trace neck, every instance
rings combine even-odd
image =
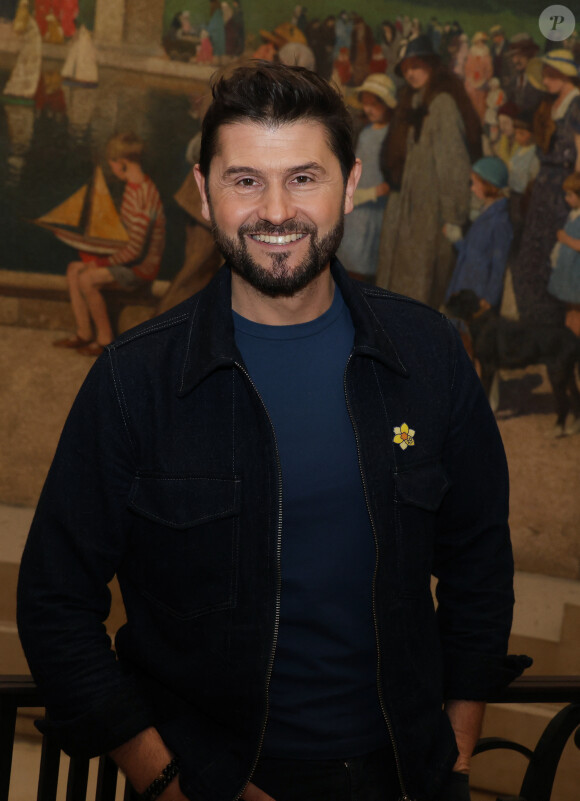
[[[140,165],[135,162],[128,162],[127,165],[126,179],[129,183],[138,184],[142,183],[144,181],[145,177]]]
[[[263,294],[234,272],[232,272],[232,309],[245,318],[264,325],[291,325],[309,322],[319,317],[330,308],[334,294],[334,282],[328,264],[323,272],[306,287],[291,297],[282,297],[272,298]]]

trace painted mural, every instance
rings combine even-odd
[[[168,309],[207,283],[221,263],[191,178],[211,74],[248,58],[279,59],[313,68],[340,85],[354,117],[358,152],[366,166],[355,212],[347,218],[347,233],[339,254],[346,266],[360,277],[448,308],[478,366],[500,425],[512,474],[512,531],[518,569],[577,579],[580,575],[577,529],[580,508],[574,478],[580,468],[577,401],[573,393],[576,308],[547,291],[569,275],[578,253],[569,243],[579,239],[575,184],[566,189],[549,162],[560,160],[567,176],[577,171],[578,142],[572,97],[558,116],[552,114],[562,86],[545,86],[542,59],[554,48],[540,33],[537,20],[546,0],[497,0],[406,3],[395,0],[358,0],[356,13],[334,0],[312,0],[306,5],[249,0],[0,0],[0,309],[4,275],[17,276],[24,287],[31,276],[64,278],[79,262],[97,267],[131,251],[123,209],[128,174],[121,158],[111,159],[108,147],[117,134],[129,134],[140,143],[139,167],[150,182],[151,224],[160,218],[156,192],[163,210],[164,241],[156,239],[154,276],[163,293],[147,313]],[[402,53],[418,42],[435,52],[461,118],[436,114],[438,90],[433,92],[422,129],[409,80],[396,69]],[[555,358],[564,357],[564,370],[548,368],[538,324],[523,326],[519,311],[539,289],[530,276],[541,275],[540,298],[561,315],[552,328]],[[10,464],[10,474],[27,475],[28,464],[37,464],[38,477],[21,492],[4,491],[3,502],[33,504],[54,446],[19,453],[29,435],[11,422],[4,427],[20,434],[14,448],[25,466]],[[428,170],[437,162],[444,165],[446,198],[459,182],[463,188],[452,201],[462,207],[462,221],[440,218],[435,200],[443,195]],[[578,31],[561,43],[560,64],[577,82]],[[58,320],[46,322],[43,344],[74,340],[75,334]],[[498,351],[481,351],[481,322],[491,319],[482,342],[503,347],[498,383],[490,380]],[[421,284],[445,262],[447,272],[431,298]],[[416,231],[403,211],[418,198],[425,201]],[[494,168],[469,186],[471,167],[484,156]],[[477,264],[493,266],[489,286],[478,280]],[[73,355],[59,352],[64,365],[91,363]],[[467,131],[459,156],[449,144]],[[23,328],[32,353],[37,333]],[[20,366],[5,381],[19,386]],[[50,427],[44,407],[39,429]],[[490,236],[497,236],[498,249],[489,250]],[[4,477],[0,489],[18,483]],[[140,245],[151,243],[147,227]],[[401,285],[411,275],[417,285]],[[404,120],[414,119],[412,132]]]

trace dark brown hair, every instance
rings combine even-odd
[[[332,85],[315,73],[302,67],[259,61],[255,61],[219,78],[212,86],[213,100],[203,120],[201,148],[199,164],[203,176],[208,179],[211,160],[216,153],[219,128],[224,125],[239,122],[250,122],[267,126],[277,126],[302,121],[319,121],[326,130],[328,145],[339,161],[345,182],[355,163],[351,118],[340,94]]]

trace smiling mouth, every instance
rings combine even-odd
[[[257,234],[251,234],[250,237],[255,241],[262,243],[280,245],[286,245],[304,238],[308,234],[304,233],[291,233],[293,234],[274,236],[275,235]]]

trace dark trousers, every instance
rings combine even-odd
[[[353,758],[330,760],[299,760],[263,757],[260,761],[252,779],[255,785],[278,801],[396,801],[402,796],[392,751],[389,747],[365,755]]]

